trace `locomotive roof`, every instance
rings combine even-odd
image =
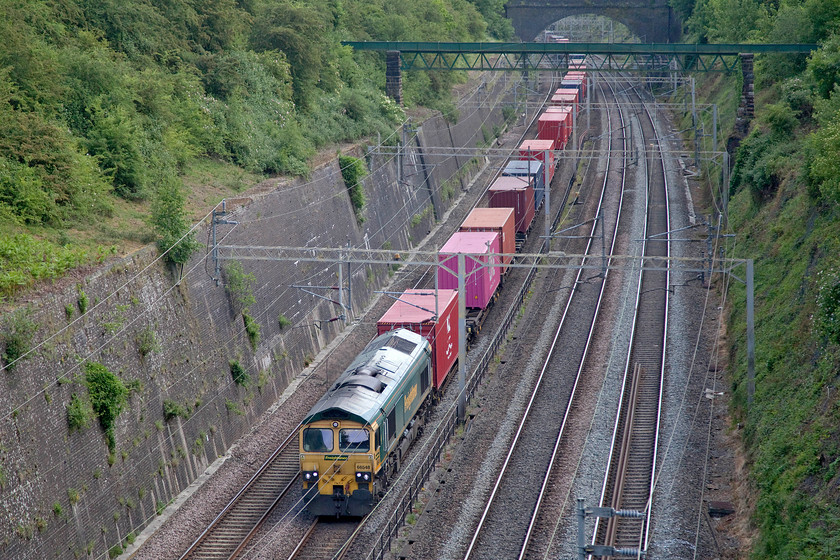
[[[395,329],[375,338],[354,360],[351,364],[339,377],[328,391],[312,408],[302,423],[305,424],[324,419],[352,420],[365,424],[370,424],[398,392],[401,384],[412,365],[431,354],[430,343],[422,336],[406,329]]]

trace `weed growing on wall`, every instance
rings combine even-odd
[[[224,267],[226,282],[225,287],[230,297],[235,311],[242,315],[246,333],[252,348],[256,350],[260,337],[260,326],[250,313],[250,306],[257,303],[252,290],[256,280],[252,273],[245,273],[241,263],[237,261],[232,261]]]
[[[186,406],[180,404],[174,401],[166,399],[163,403],[163,410],[165,419],[168,421],[177,417],[181,417],[185,419],[189,418],[189,411]]]
[[[256,351],[260,338],[260,325],[249,313],[245,312],[242,314],[246,333],[247,333],[252,349]]]
[[[67,415],[69,428],[71,433],[77,430],[88,428],[94,415],[92,407],[88,399],[75,393],[71,395],[71,400],[67,407]]]
[[[79,287],[79,292],[77,300],[77,304],[79,308],[81,314],[85,314],[88,308],[89,300],[87,294]]]
[[[123,410],[127,402],[128,390],[120,379],[103,365],[96,362],[87,362],[85,366],[85,383],[88,389],[92,409],[98,418],[101,426],[105,432],[108,449],[113,453],[115,449],[115,427],[116,419]]]
[[[145,358],[149,353],[160,351],[160,346],[155,333],[149,325],[137,336],[136,340],[141,357]]]
[[[290,320],[283,314],[281,314],[283,313],[279,314],[278,319],[279,329],[282,330],[284,329],[292,324]]]
[[[358,221],[362,222],[361,212],[366,202],[362,181],[366,174],[365,163],[363,159],[350,156],[339,155],[339,164],[343,180],[350,196],[350,200]]]
[[[247,313],[250,306],[256,303],[253,293],[253,287],[256,281],[255,276],[251,273],[245,273],[242,264],[237,261],[230,261],[224,268],[226,281],[225,288],[231,299],[235,312],[240,313]]]
[[[25,309],[19,309],[7,318],[3,327],[3,331],[0,335],[0,343],[3,347],[2,361],[7,371],[12,371],[17,363],[30,351],[32,340],[38,328],[37,324],[29,318],[29,312]]]
[[[229,365],[230,369],[234,382],[238,385],[247,387],[250,383],[251,379],[250,376],[242,365],[236,360],[230,360]]]

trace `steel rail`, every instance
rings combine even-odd
[[[533,390],[508,451],[477,526],[474,530],[472,539],[464,556],[464,560],[468,560],[474,549],[497,495],[526,424],[529,420],[531,411],[549,366],[554,356],[558,341],[572,306],[576,291],[571,289],[563,313]],[[593,335],[605,283],[602,279],[595,312],[591,322],[581,362],[585,361],[586,352]],[[603,220],[594,220],[584,251],[584,259],[597,257],[590,254],[596,228],[604,228]],[[609,164],[605,171],[595,215],[601,215],[609,176]],[[568,415],[580,377],[582,369],[578,369],[571,396],[565,412],[563,426]],[[538,510],[548,477],[545,476],[534,512]],[[584,268],[579,268],[573,284],[580,283]],[[534,520],[533,514],[526,533],[526,544],[529,539]],[[562,433],[562,426],[561,433],[556,439],[552,456],[552,464]],[[608,114],[608,130],[612,129]],[[612,135],[609,135],[609,145],[612,145]],[[626,168],[622,165],[622,179]],[[524,545],[520,557],[524,552]],[[548,470],[552,469],[550,464]]]
[[[421,447],[411,463],[421,463],[414,478],[407,486],[386,525],[375,540],[375,544],[365,557],[367,560],[383,558],[390,549],[391,542],[402,524],[402,520],[409,511],[421,487],[436,467],[436,463],[442,450],[458,424],[456,399],[436,426],[430,430],[430,438]],[[465,390],[468,399],[472,397],[512,325],[539,268],[536,261],[528,267],[528,273],[517,294],[513,303],[508,309],[499,326],[481,357],[468,375]],[[558,206],[559,209],[552,220],[552,228],[558,223],[571,193],[571,182],[565,189]],[[543,240],[539,251],[548,251],[548,240]],[[403,472],[410,470],[409,466],[403,468]],[[551,208],[545,208],[545,212],[550,212]],[[540,252],[539,255],[545,256],[546,252]],[[357,531],[362,529],[361,524]],[[512,263],[508,266],[516,266]]]
[[[538,498],[517,560],[523,560],[527,557],[534,530],[539,520],[543,502],[546,496],[559,449],[562,442],[575,400],[579,383],[581,379],[585,366],[600,310],[603,302],[609,270],[607,270],[603,279],[595,310],[581,361],[577,370],[574,384],[569,402],[564,413],[560,428],[554,444],[550,461],[543,480]],[[622,136],[622,143],[624,156],[621,177],[619,201],[612,234],[612,240],[608,254],[612,254],[618,239],[618,232],[623,205],[627,176],[626,171],[627,167],[628,141],[627,136]],[[625,124],[623,112],[624,106],[616,103],[618,107],[621,129]],[[605,189],[609,173],[605,173],[603,189]],[[608,129],[612,128],[608,119]],[[613,86],[607,84],[611,91]],[[602,228],[606,225],[602,223]]]
[[[236,510],[238,506],[253,488],[257,487],[266,473],[269,473],[275,462],[280,460],[283,454],[293,443],[297,444],[297,427],[278,447],[205,529],[179,558],[179,560],[185,560],[195,557],[196,552],[212,540],[213,534],[230,514]],[[243,540],[249,539],[253,533],[251,527],[238,532],[241,536],[238,544],[228,553],[227,558],[234,558],[234,550],[239,550]],[[265,515],[276,505],[277,500],[273,500],[268,510],[254,521],[264,519]],[[292,477],[284,492],[288,490],[299,473],[299,469]],[[293,454],[297,457],[297,448]]]
[[[651,271],[642,264],[640,268],[633,325],[622,391],[624,395],[614,428],[610,463],[605,474],[600,503],[617,509],[638,508],[645,512],[645,519],[636,531],[637,520],[613,517],[605,523],[598,519],[592,542],[625,548],[632,547],[644,552],[647,548],[650,522],[650,507],[660,421],[667,340],[667,329],[670,271]],[[659,224],[661,231],[648,232],[658,218],[655,214],[648,214],[645,223],[644,255],[664,250],[670,258],[670,244],[648,244],[647,239],[665,233],[667,242],[670,219],[667,176],[667,170],[664,157],[660,157],[662,176],[661,194],[652,193],[649,188],[646,194],[652,198],[652,203],[664,205],[664,224]],[[661,350],[656,359],[657,377],[649,382],[645,376],[649,374],[641,363],[632,361],[650,346],[661,345]],[[625,491],[629,469],[644,469],[649,466],[643,488],[639,488],[639,483]],[[639,407],[649,407],[651,403],[639,395],[646,383],[654,383],[657,395],[653,412]],[[657,283],[664,274],[664,294],[660,300],[649,301],[653,296],[642,298],[643,294],[657,290],[660,285],[648,290],[646,283]],[[650,423],[654,423],[653,436],[648,435],[644,443],[639,444],[635,436],[641,428],[646,428]],[[648,313],[655,313],[648,320],[655,321],[654,329],[659,333],[656,341],[642,320]],[[646,111],[654,137],[658,139],[658,131],[647,107]],[[662,303],[661,316],[650,307]],[[642,335],[651,337],[639,342],[640,330]],[[644,451],[645,456],[640,458],[639,451]],[[637,450],[640,444],[644,450]],[[635,465],[641,461],[641,468]]]

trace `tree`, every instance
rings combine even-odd
[[[255,23],[252,32],[252,44],[257,51],[277,50],[284,53],[290,65],[293,82],[294,100],[297,105],[305,110],[309,105],[311,92],[319,81],[321,70],[327,62],[329,27],[326,20],[324,9],[292,0],[285,0],[272,5]]]
[[[151,210],[151,221],[159,238],[157,244],[161,252],[165,254],[165,258],[171,263],[183,266],[192,254],[199,249],[200,245],[195,239],[185,215],[184,204],[185,199],[178,182],[175,178],[162,177],[154,195]]]

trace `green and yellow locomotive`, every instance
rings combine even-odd
[[[431,346],[425,338],[406,329],[398,329],[376,337],[356,358],[312,409],[303,421],[300,436],[300,459],[305,507],[315,516],[363,516],[370,512],[399,468],[402,456],[420,432],[427,409],[426,401],[431,389]]]

